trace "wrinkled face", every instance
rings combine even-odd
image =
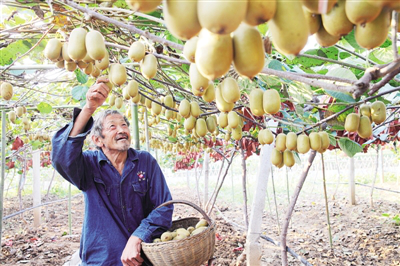
[[[102,137],[97,137],[96,142],[98,146],[104,150],[117,151],[126,151],[129,149],[131,141],[130,131],[128,125],[124,119],[124,117],[118,114],[114,114],[106,117],[103,123]]]

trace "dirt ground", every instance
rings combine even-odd
[[[330,249],[324,202],[298,202],[291,223],[288,233],[288,246],[312,265],[334,265],[341,266],[360,265],[389,266],[400,265],[400,226],[396,226],[391,217],[383,217],[381,213],[399,214],[400,204],[386,201],[375,202],[373,209],[367,202],[360,202],[355,206],[348,205],[342,199],[330,202],[330,217],[332,229],[333,247]],[[33,212],[29,211],[25,213],[3,221],[3,238],[1,244],[0,265],[63,265],[78,248],[83,216],[83,195],[78,195],[72,199],[72,234],[69,234],[68,219],[68,202],[64,201],[42,208],[44,220],[41,226],[33,229]],[[218,207],[221,212],[216,212],[210,217],[216,221],[216,242],[213,265],[237,265],[238,258],[242,254],[245,241],[245,233],[242,229],[244,217],[240,206],[234,206],[230,204],[218,203]],[[263,249],[262,265],[281,265],[281,253],[280,248],[264,239],[259,239]],[[274,215],[267,211],[263,218],[263,230],[267,236],[279,242],[279,229]],[[200,216],[197,211],[185,205],[176,204],[173,218]],[[185,199],[196,203],[195,192],[184,189],[172,189],[174,199]],[[17,198],[5,199],[4,206],[4,217],[19,210],[19,202]],[[23,200],[23,209],[32,206],[32,199],[26,196]],[[299,261],[289,254],[289,265],[302,265]],[[285,213],[284,206],[277,206],[282,207],[280,221]],[[246,265],[245,260],[238,265]],[[53,197],[49,200],[57,200]]]

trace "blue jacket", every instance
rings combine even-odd
[[[157,162],[148,152],[128,149],[128,157],[121,176],[101,150],[92,151],[90,150],[82,152],[84,141],[94,123],[92,117],[86,127],[84,132],[75,137],[69,137],[74,121],[80,110],[75,108],[73,121],[57,132],[52,141],[52,162],[54,167],[64,178],[82,191],[85,199],[85,212],[80,245],[80,255],[83,265],[122,265],[120,258],[127,241],[131,235],[137,236],[145,242],[151,242],[153,238],[157,237],[171,226],[173,205],[156,209],[161,203],[171,200],[172,198],[163,174]]]

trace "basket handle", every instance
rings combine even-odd
[[[171,200],[166,202],[165,202],[158,206],[157,208],[158,208],[170,205],[170,204],[179,203],[188,205],[192,207],[202,214],[205,219],[208,223],[210,226],[211,224],[211,219],[209,217],[200,207],[193,203],[189,201],[185,200]]]

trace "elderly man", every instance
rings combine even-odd
[[[128,120],[116,110],[108,110],[100,112],[93,121],[92,116],[96,109],[104,103],[110,90],[106,84],[108,80],[101,77],[88,91],[86,97],[86,103],[82,110],[74,109],[73,121],[57,132],[53,139],[52,159],[54,167],[65,179],[83,191],[85,202],[85,211],[80,248],[81,265],[151,265],[141,253],[141,241],[149,242],[171,226],[172,213],[173,209],[172,205],[156,209],[162,203],[172,199],[170,192],[162,172],[156,160],[147,152],[134,150],[130,147],[131,139]],[[82,151],[85,138],[92,129],[91,137],[98,150]]]

